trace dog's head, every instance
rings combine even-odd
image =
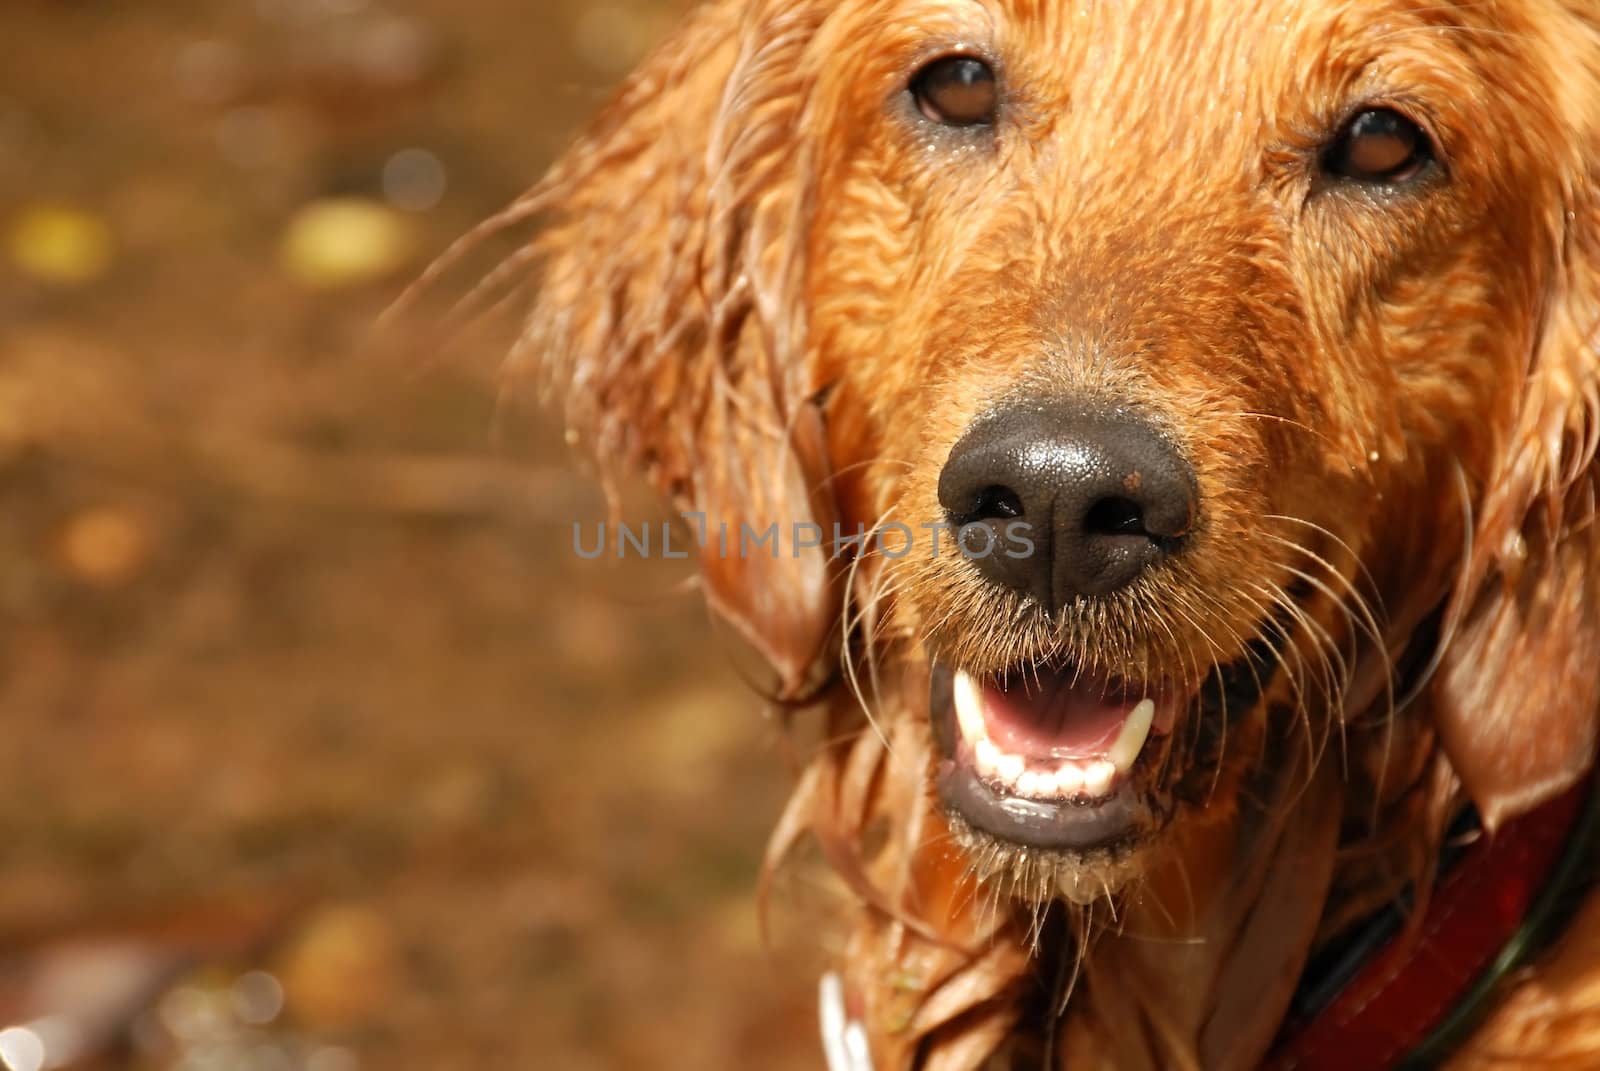
[[[678,505],[739,526],[865,524],[895,533],[844,568],[823,548],[732,554],[712,540],[704,557],[710,599],[772,662],[791,696],[851,661],[889,654],[911,668],[935,731],[928,769],[972,856],[1045,880],[1033,892],[1097,893],[1136,872],[1172,833],[1245,790],[1245,773],[1294,749],[1316,753],[1370,738],[1381,767],[1395,710],[1411,697],[1490,822],[1558,792],[1590,764],[1600,695],[1600,611],[1592,514],[1597,413],[1597,171],[1600,167],[1600,14],[1575,0],[1240,2],[1153,0],[725,0],[700,10],[517,214],[557,213],[537,248],[546,266],[524,350],[555,370],[577,429],[617,464],[644,464]]]

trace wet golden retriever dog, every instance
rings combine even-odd
[[[823,987],[826,1055],[834,1068],[1173,1068],[1475,1066],[1600,1067],[1600,897],[1592,897],[1590,781],[1600,709],[1600,526],[1594,524],[1600,411],[1600,6],[1596,0],[719,0],[704,6],[641,68],[542,184],[488,227],[538,221],[540,237],[501,269],[536,288],[516,357],[561,393],[573,434],[615,472],[644,471],[677,510],[768,543],[701,540],[705,597],[771,666],[777,703],[822,708],[827,732],[776,832],[772,861],[812,836],[858,900],[850,941]]]

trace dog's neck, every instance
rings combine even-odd
[[[1205,823],[1182,826],[1171,855],[1157,864],[1140,889],[1131,890],[1119,924],[1092,938],[1084,963],[1082,991],[1069,1003],[1061,1044],[1085,1062],[1068,1065],[1155,1068],[1181,1066],[1186,1057],[1207,1068],[1254,1067],[1277,1033],[1319,933],[1339,859],[1339,834],[1344,822],[1344,786],[1333,764],[1322,764],[1310,775],[1304,761],[1288,763],[1239,794],[1240,804],[1219,815],[1210,807]]]

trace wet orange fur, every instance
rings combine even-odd
[[[645,65],[552,175],[492,227],[538,218],[548,226],[504,276],[541,264],[536,302],[517,355],[560,390],[574,430],[617,471],[643,466],[676,507],[739,523],[936,521],[938,469],[967,425],[1002,400],[1031,393],[1088,395],[1139,408],[1181,445],[1199,474],[1203,515],[1190,552],[1104,603],[1053,626],[986,585],[955,556],[704,560],[710,602],[773,665],[780,700],[821,703],[831,739],[805,772],[772,854],[811,833],[863,902],[845,971],[880,1067],[975,1068],[992,1056],[1078,1068],[1252,1067],[1267,1049],[1310,948],[1411,880],[1426,888],[1442,827],[1468,797],[1493,826],[1551,797],[1591,768],[1600,713],[1600,529],[1593,522],[1600,412],[1600,6],[1588,0],[721,0],[702,9]],[[1284,672],[1260,710],[1232,712],[1210,788],[1131,869],[1063,872],[1026,859],[974,860],[929,800],[928,654],[985,671],[1061,652],[1111,670],[1188,683],[1236,657],[1291,588],[1296,615]],[[1600,927],[1592,904],[1547,962],[1519,981],[1457,1062],[1600,1067]],[[1318,183],[1316,153],[1356,105],[1402,107],[1431,131],[1444,168],[1415,189],[1372,193]],[[921,123],[905,104],[906,80],[927,59],[958,49],[993,57],[1006,93],[995,131],[959,135]],[[1035,900],[1065,881],[1106,881],[1107,898],[1032,931]],[[1414,697],[1392,669],[1414,638],[1436,663]],[[862,831],[887,821],[888,841],[864,849]]]

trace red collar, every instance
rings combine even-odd
[[[1486,987],[1499,977],[1533,916],[1545,915],[1545,901],[1555,899],[1573,854],[1567,850],[1591,797],[1591,781],[1587,777],[1569,792],[1507,823],[1495,836],[1479,838],[1439,880],[1418,930],[1392,938],[1370,958],[1324,1009],[1304,1023],[1294,1024],[1263,1066],[1271,1071],[1343,1071],[1352,1067],[1381,1071],[1399,1066],[1423,1046],[1437,1043],[1436,1033],[1464,1025]]]

